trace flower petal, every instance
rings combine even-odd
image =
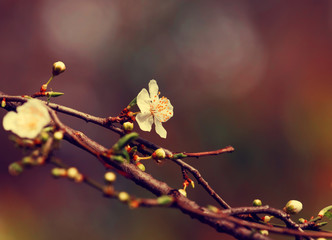
[[[8,131],[14,129],[16,125],[17,113],[13,111],[8,112],[4,117],[3,120],[3,128]]]
[[[44,125],[44,126],[50,122],[51,120],[51,118],[45,105],[40,100],[36,99],[29,99],[26,103],[22,105],[17,108],[17,111],[20,116],[25,116],[25,115],[29,116],[29,118],[33,116],[39,123],[39,125]]]
[[[150,79],[149,86],[150,98],[153,99],[157,98],[158,99],[159,99],[158,94],[159,88],[157,84],[156,80],[152,79],[151,81]]]
[[[165,138],[166,138],[167,134],[167,132],[164,127],[163,127],[161,122],[156,118],[154,118],[155,128],[155,129],[158,135],[159,133],[160,137]]]
[[[137,104],[141,112],[150,112],[150,108],[151,100],[148,92],[144,87],[140,92],[137,97]]]
[[[157,103],[152,105],[152,111],[155,117],[156,118],[161,122],[165,122],[169,120],[173,115],[173,107],[168,99],[164,97],[161,97]]]
[[[141,113],[137,114],[136,119],[136,120],[138,124],[141,129],[141,130],[145,131],[149,131],[150,132],[152,127],[153,121],[153,117],[151,113],[149,112],[144,112],[146,113]]]

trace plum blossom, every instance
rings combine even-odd
[[[164,97],[159,98],[159,91],[158,93],[159,88],[157,84],[156,80],[152,79],[149,83],[149,93],[144,87],[140,92],[137,97],[137,104],[140,110],[136,117],[136,120],[140,128],[144,131],[151,131],[152,125],[154,122],[156,131],[162,138],[166,138],[167,133],[161,123],[168,121],[173,115],[173,107],[168,99]]]
[[[51,120],[51,118],[49,114],[46,106],[40,101],[36,99],[30,99],[25,103],[17,108],[16,112],[12,111],[8,112],[3,119],[3,126],[6,131],[11,131],[17,135],[22,138],[27,138],[32,139],[36,138],[41,131]]]

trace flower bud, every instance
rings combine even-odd
[[[165,158],[166,156],[166,155],[165,151],[161,148],[157,149],[152,155],[152,158],[155,160],[161,160]]]
[[[134,127],[134,124],[131,122],[127,122],[123,123],[123,129],[126,131],[132,131]]]
[[[57,92],[49,91],[44,93],[46,94],[45,95],[48,97],[58,97],[63,95],[65,94],[61,92]]]
[[[23,171],[23,168],[19,163],[15,162],[13,163],[11,163],[8,168],[9,172],[12,176],[16,176],[20,175]]]
[[[259,233],[265,236],[268,236],[269,234],[268,230],[260,230]]]
[[[58,75],[66,70],[66,67],[64,63],[60,61],[58,61],[53,64],[52,72],[53,76],[57,76]]]
[[[262,201],[259,199],[255,199],[253,202],[253,206],[262,206]]]
[[[107,183],[113,183],[116,179],[116,174],[112,172],[107,172],[106,174],[105,172],[104,178]]]
[[[128,201],[130,197],[128,193],[126,192],[120,192],[118,195],[118,199],[122,202],[127,202]]]
[[[48,84],[43,84],[41,87],[40,92],[45,92],[47,89]]]
[[[49,134],[45,131],[42,131],[40,135],[40,137],[42,141],[42,142],[46,142],[49,138]]]
[[[65,177],[67,174],[67,170],[63,168],[53,168],[51,172],[52,176],[57,177],[55,178],[61,177]]]
[[[262,220],[266,223],[270,222],[270,221],[273,217],[274,216],[270,216],[266,215],[262,217]]]
[[[131,209],[135,209],[139,207],[140,206],[140,202],[139,201],[134,199],[134,200],[129,201],[129,206]]]
[[[296,214],[300,212],[302,210],[303,206],[301,202],[296,200],[290,200],[283,209],[286,213],[291,214]]]
[[[300,224],[306,223],[307,221],[307,220],[303,218],[299,218],[298,221]]]
[[[56,131],[53,136],[54,136],[54,139],[58,141],[62,140],[64,135],[62,131]]]
[[[187,197],[187,194],[185,190],[183,189],[178,189],[179,193],[186,197]]]
[[[22,162],[23,165],[26,166],[31,166],[35,163],[33,158],[30,156],[25,156],[27,157],[23,157]]]
[[[142,162],[137,162],[136,165],[140,170],[144,172],[146,170],[144,164],[140,163]]]
[[[36,158],[35,164],[38,165],[43,165],[45,163],[46,159],[44,156],[40,156]]]
[[[1,107],[4,108],[5,108],[6,104],[5,98],[3,98],[1,102]]]
[[[73,179],[77,178],[76,177],[79,173],[77,169],[78,168],[72,167],[67,169],[67,174],[68,178]]]
[[[112,185],[108,185],[103,187],[103,192],[106,197],[109,197],[113,196],[114,192],[114,187]]]
[[[164,195],[157,198],[157,200],[158,204],[163,205],[167,205],[173,202],[174,201],[173,197],[166,195]]]
[[[220,211],[217,207],[212,205],[208,205],[207,207],[210,211],[214,213],[218,213]]]
[[[83,174],[79,173],[75,175],[74,180],[76,183],[80,183],[83,182],[84,178]]]

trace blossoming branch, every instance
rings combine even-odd
[[[297,239],[332,238],[332,233],[321,230],[322,226],[327,224],[326,220],[331,217],[332,205],[322,208],[318,213],[306,218],[293,219],[295,215],[300,213],[304,205],[298,200],[289,200],[283,209],[277,209],[263,204],[260,199],[256,199],[248,206],[235,208],[225,201],[208,183],[199,170],[190,165],[186,160],[193,157],[198,158],[234,152],[233,146],[226,146],[216,150],[190,153],[186,152],[175,152],[150,141],[142,138],[134,131],[136,122],[141,130],[150,132],[154,123],[157,134],[163,138],[167,138],[167,132],[162,124],[168,121],[173,115],[173,107],[168,98],[160,97],[159,88],[155,79],[149,82],[149,92],[144,87],[137,95],[117,116],[101,118],[61,105],[53,103],[53,98],[60,97],[63,93],[59,92],[47,91],[49,85],[54,78],[65,71],[66,67],[63,62],[59,61],[53,64],[51,76],[47,82],[41,86],[39,91],[31,95],[13,96],[0,92],[1,107],[9,112],[3,118],[3,128],[12,133],[10,138],[27,154],[24,158],[9,165],[9,173],[14,176],[22,174],[25,170],[47,164],[55,166],[50,173],[57,179],[66,179],[79,183],[84,183],[99,191],[106,197],[117,200],[127,205],[132,209],[140,207],[155,207],[174,208],[204,224],[208,225],[220,232],[226,233],[239,239],[271,239],[269,233],[292,236]],[[104,176],[104,184],[96,181],[80,170],[78,166],[71,166],[66,164],[64,159],[56,158],[56,152],[61,150],[60,142],[64,140],[96,157],[97,164],[102,164],[106,169]],[[82,132],[64,124],[58,116],[58,112],[81,119],[104,128],[119,135],[119,138],[110,149],[94,141]],[[184,180],[175,188],[149,174],[143,161],[151,161],[158,162],[169,161],[180,167],[179,173]],[[141,198],[115,186],[117,175],[121,175],[154,194],[156,198]],[[195,182],[201,185],[208,195],[210,195],[216,205],[201,206],[190,199],[189,186],[195,188]],[[46,102],[37,98],[47,97]]]

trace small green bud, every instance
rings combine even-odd
[[[319,211],[318,216],[318,217],[323,218],[328,212],[332,210],[332,205],[331,205],[329,206],[328,206]]]
[[[118,199],[122,202],[127,202],[130,198],[129,194],[126,192],[120,192],[118,195]]]
[[[53,168],[51,172],[52,175],[57,178],[60,177],[65,177],[67,174],[67,170],[63,168]]]
[[[164,195],[157,198],[157,200],[158,204],[163,205],[167,205],[173,202],[173,197],[166,195]]]
[[[61,92],[57,92],[49,91],[44,93],[46,94],[45,95],[49,97],[58,97],[63,95],[65,94]]]
[[[23,172],[24,168],[19,163],[15,162],[13,163],[11,163],[8,168],[9,172],[12,176],[17,176],[21,174]]]
[[[57,76],[58,75],[66,70],[66,68],[65,64],[61,61],[58,61],[53,64],[52,72],[53,76]]]
[[[113,172],[107,172],[106,174],[105,172],[104,178],[107,183],[113,183],[116,179],[116,174]]]
[[[144,172],[146,169],[144,165],[145,164],[140,163],[142,162],[137,162],[136,165],[140,170]]]
[[[123,129],[126,131],[132,131],[134,127],[134,124],[131,122],[127,122],[123,123]]]
[[[187,197],[187,192],[183,189],[178,189],[179,193],[186,197]]]
[[[221,210],[216,207],[217,206],[209,205],[207,206],[207,207],[210,211],[214,213],[217,213]]]
[[[307,220],[303,218],[299,218],[298,221],[300,224],[306,223],[307,221]]]
[[[44,142],[45,142],[49,139],[49,135],[46,131],[42,131],[40,135],[41,140]]]
[[[262,206],[262,201],[259,199],[255,199],[253,202],[253,206]]]
[[[188,156],[183,153],[177,153],[179,154],[175,154],[171,157],[174,159],[180,159],[185,158]]]
[[[316,223],[317,228],[318,227],[322,227],[328,224],[328,222],[318,222],[320,223]]]
[[[56,131],[53,136],[55,140],[59,141],[62,140],[64,135],[62,131]]]
[[[27,156],[22,159],[22,164],[25,166],[31,166],[35,164],[33,163],[35,163],[33,158],[31,156]]]
[[[152,158],[155,160],[161,160],[165,158],[166,156],[166,155],[165,151],[161,148],[157,149],[152,155]]]
[[[300,212],[302,210],[303,206],[301,202],[297,200],[290,200],[283,209],[286,213],[291,214],[296,214]]]

